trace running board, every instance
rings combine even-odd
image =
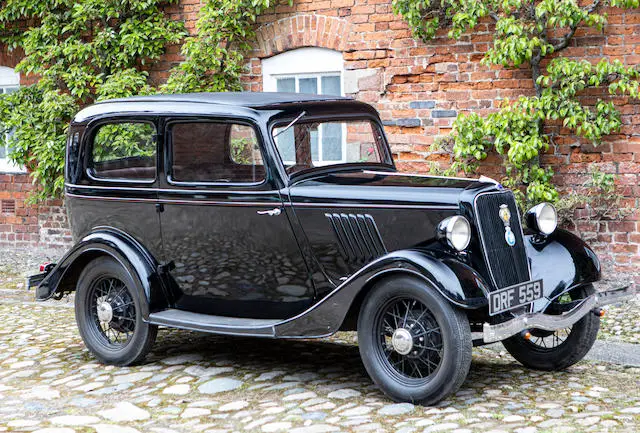
[[[229,335],[267,337],[275,338],[275,325],[283,321],[280,319],[261,319],[239,318],[220,316],[215,316],[174,309],[169,309],[158,312],[149,314],[148,323],[161,326],[165,326],[195,331]]]

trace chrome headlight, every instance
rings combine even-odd
[[[464,216],[457,215],[446,218],[438,224],[438,238],[441,240],[446,240],[447,244],[458,251],[463,251],[469,245],[471,238],[471,228],[469,222]]]
[[[526,215],[526,219],[528,227],[545,235],[549,235],[555,231],[558,222],[556,209],[550,203],[540,203],[529,210]]]

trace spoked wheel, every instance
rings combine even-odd
[[[135,330],[136,320],[136,310],[132,296],[124,282],[114,277],[106,277],[97,280],[90,289],[88,297],[90,304],[88,309],[96,326],[91,329],[97,332],[97,338],[104,338],[104,343],[115,347],[128,344]]]
[[[143,322],[141,315],[140,287],[137,279],[115,260],[109,257],[100,257],[89,263],[80,276],[78,283],[75,303],[76,319],[80,334],[88,349],[103,363],[119,365],[130,365],[143,359],[153,345],[157,332],[157,327]]]
[[[384,307],[380,308],[376,331],[381,341],[377,347],[386,361],[385,365],[390,368],[390,373],[399,375],[409,379],[417,379],[431,376],[441,365],[443,345],[442,340],[442,332],[435,319],[432,312],[420,301],[410,298],[392,298]]]
[[[503,341],[503,345],[512,356],[522,364],[530,368],[542,370],[562,370],[581,360],[589,351],[595,342],[600,324],[600,318],[594,314],[589,313],[569,328],[565,328],[554,331],[547,331],[536,329],[530,329],[531,338],[527,340],[518,334]],[[560,298],[557,302],[560,304],[577,301],[596,292],[591,285],[575,289]]]
[[[418,402],[424,404],[434,404],[456,391],[462,384],[467,375],[471,361],[472,342],[468,321],[465,315],[454,307],[436,291],[417,279],[403,276],[384,280],[376,285],[368,295],[361,308],[358,323],[358,339],[361,357],[368,373],[385,394],[397,401]]]
[[[533,329],[530,331],[531,337],[529,341],[533,345],[543,349],[552,349],[558,347],[567,340],[570,335],[572,328],[564,328],[554,331],[548,331],[537,329]]]

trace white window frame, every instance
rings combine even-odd
[[[5,94],[9,90],[14,90],[19,88],[20,80],[19,74],[9,67],[4,66],[0,66],[0,94]],[[9,173],[23,173],[27,171],[24,168],[15,164],[9,160],[8,156],[0,157],[0,172]],[[8,154],[8,149],[5,150]]]
[[[340,96],[344,96],[344,60],[341,52],[317,47],[305,47],[282,53],[262,61],[263,87],[264,92],[277,92],[277,79],[295,78],[295,92],[299,93],[299,80],[306,78],[316,78],[316,93],[320,94],[322,77],[331,76],[338,76],[340,83]],[[323,160],[322,129],[318,129],[318,160],[313,161],[314,165],[318,166],[342,163],[346,162],[346,124],[342,124],[342,158],[338,160]],[[295,161],[284,161],[285,164],[295,164]]]

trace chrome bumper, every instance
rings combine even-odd
[[[586,298],[579,304],[571,310],[558,315],[553,315],[541,313],[530,313],[522,315],[500,324],[492,325],[488,323],[483,323],[483,330],[480,334],[484,343],[491,343],[503,340],[525,330],[535,328],[550,331],[569,327],[578,321],[595,308],[629,299],[636,295],[636,291],[628,287],[621,288],[594,294]]]

